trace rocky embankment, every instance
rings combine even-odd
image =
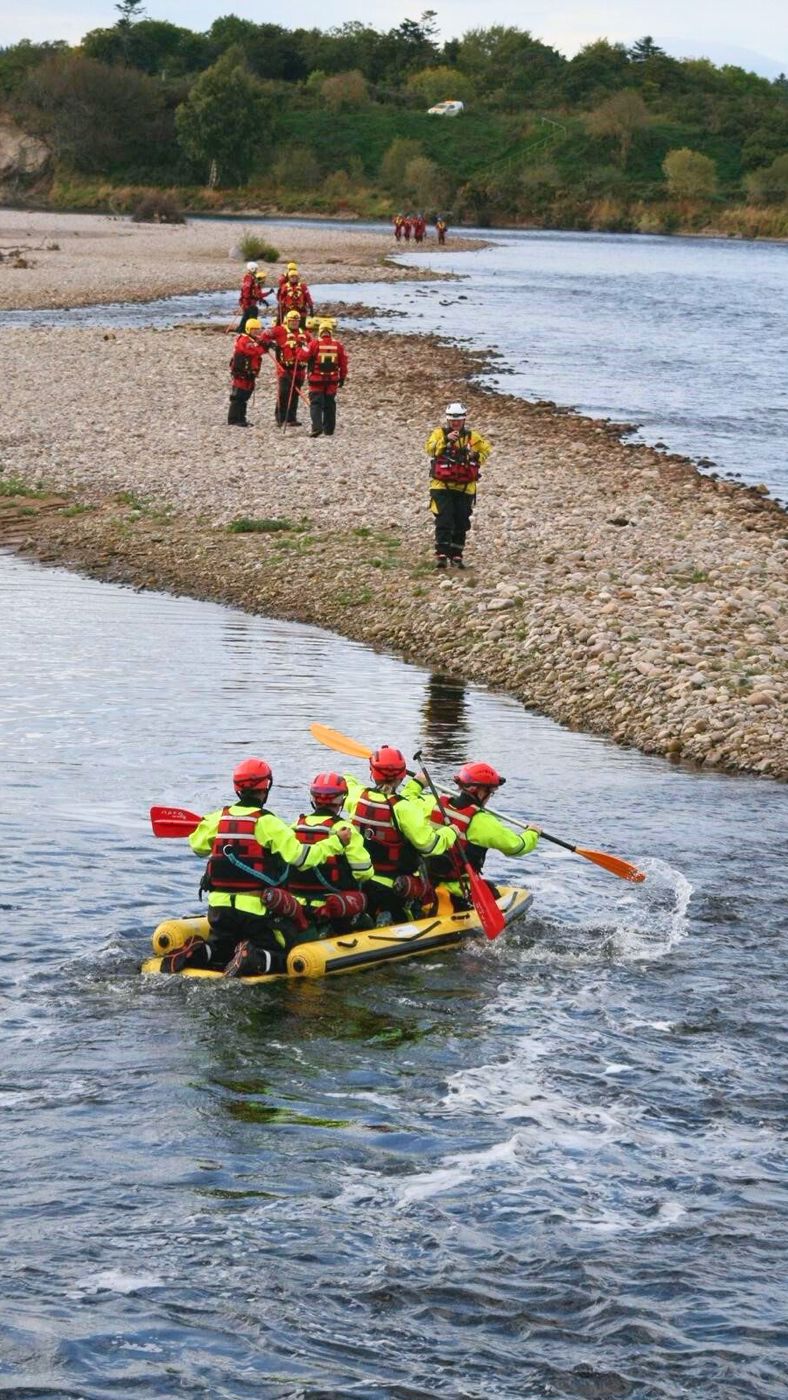
[[[785,511],[757,491],[702,476],[687,460],[621,442],[618,427],[473,388],[474,358],[423,339],[342,332],[351,357],[351,378],[340,398],[336,438],[308,441],[304,428],[280,432],[272,421],[273,375],[265,365],[249,432],[226,427],[228,336],[203,327],[163,331],[74,330],[53,340],[46,330],[0,330],[3,357],[16,371],[9,385],[0,482],[45,494],[0,496],[0,541],[45,560],[129,583],[229,602],[245,609],[316,623],[426,665],[501,689],[561,722],[644,750],[719,768],[788,777],[787,683],[788,537]],[[448,399],[460,393],[469,400],[473,422],[496,446],[483,476],[465,574],[444,577],[434,572],[423,441]]]

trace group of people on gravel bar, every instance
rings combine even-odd
[[[423,771],[410,776],[401,750],[385,744],[370,755],[368,781],[335,772],[319,773],[309,786],[310,808],[289,825],[266,808],[273,781],[272,769],[264,759],[246,758],[233,771],[234,801],[205,815],[188,839],[194,852],[208,860],[199,891],[207,892],[209,937],[195,937],[162,958],[162,972],[181,972],[186,966],[222,970],[229,977],[285,972],[288,950],[301,941],[426,917],[438,907],[439,894],[453,910],[470,908],[465,862],[481,873],[488,849],[514,857],[526,855],[536,847],[541,828],[531,824],[518,833],[484,808],[505,781],[488,762],[465,762],[454,776],[455,792],[436,796]]]
[[[227,424],[248,428],[247,410],[265,357],[272,355],[276,379],[275,422],[283,430],[299,427],[298,405],[305,400],[304,383],[307,387],[312,438],[333,436],[336,427],[337,393],[347,383],[349,364],[347,351],[336,335],[336,319],[316,316],[313,298],[295,263],[288,263],[276,288],[264,287],[256,262],[248,262],[240,293],[241,318],[230,363],[232,382]],[[438,570],[465,569],[464,553],[482,467],[493,450],[490,443],[467,425],[467,408],[458,400],[447,405],[444,422],[430,433],[424,446],[429,459],[429,507],[434,519],[435,564]],[[264,328],[258,314],[272,296],[276,296],[276,314],[272,324]]]

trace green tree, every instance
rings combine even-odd
[[[657,57],[665,57],[665,51],[653,41],[652,36],[648,35],[635,42],[633,46],[628,50],[628,56],[633,62],[642,63]]]
[[[760,204],[776,204],[788,200],[788,152],[775,158],[770,165],[754,171],[746,177],[745,182],[749,198],[754,202]]]
[[[262,86],[248,68],[241,48],[231,48],[195,81],[185,102],[177,108],[176,127],[180,145],[187,157],[205,172],[206,181],[214,164],[219,183],[228,185],[245,183],[258,160],[260,148],[270,124],[270,101]]]
[[[702,154],[686,148],[669,151],[662,163],[662,167],[670,194],[677,197],[690,198],[708,198],[715,193],[717,182],[716,166],[714,160]]]
[[[46,135],[58,158],[72,168],[83,172],[106,174],[123,167],[136,166],[148,169],[170,165],[174,131],[170,117],[166,110],[160,84],[133,69],[112,67],[71,51],[51,59],[33,71],[22,93],[31,123]]]
[[[145,13],[143,4],[143,0],[120,0],[120,3],[115,4],[114,8],[119,12],[121,17],[117,23],[121,25],[129,26],[134,22],[142,18]]]
[[[427,108],[443,100],[457,100],[467,102],[472,98],[472,85],[467,76],[456,69],[445,66],[437,66],[424,69],[408,78],[407,85],[408,90],[419,97]]]
[[[439,206],[445,201],[448,191],[445,177],[437,164],[425,156],[419,155],[408,161],[403,173],[402,186],[402,193],[413,201],[414,206],[418,209]]]
[[[405,173],[408,164],[423,154],[421,142],[406,138],[396,138],[387,149],[382,159],[379,173],[382,184],[394,194],[403,194]]]
[[[356,110],[368,105],[369,95],[367,80],[359,70],[352,70],[348,72],[339,73],[325,78],[320,87],[321,95],[324,102],[334,112]]]
[[[607,99],[585,118],[586,127],[591,135],[602,137],[613,137],[618,143],[618,154],[621,167],[625,169],[635,134],[650,123],[648,110],[640,94],[631,89],[626,89]]]
[[[287,190],[305,191],[317,188],[321,180],[321,170],[315,154],[308,146],[294,145],[274,163],[272,172],[278,185]]]
[[[599,40],[586,46],[574,56],[565,69],[562,85],[569,102],[580,102],[597,99],[603,92],[611,93],[626,87],[632,80],[632,67],[626,48],[620,44],[611,44],[606,40]]]
[[[489,100],[491,106],[518,107],[555,83],[566,66],[566,61],[553,49],[533,38],[529,32],[497,24],[488,28],[469,30],[457,46],[456,65],[466,74],[479,94]]]

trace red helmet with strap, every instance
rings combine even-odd
[[[406,760],[400,750],[393,747],[384,745],[379,748],[371,754],[369,762],[371,776],[375,781],[387,783],[397,783],[405,777],[407,770]]]
[[[347,782],[343,776],[334,772],[325,772],[317,775],[310,785],[310,795],[315,806],[341,804],[348,792]]]
[[[235,769],[233,773],[233,783],[237,794],[248,791],[262,791],[267,798],[273,779],[272,770],[264,760],[257,758],[249,758],[242,761]]]
[[[489,764],[482,762],[471,762],[463,765],[455,775],[454,780],[461,788],[466,790],[478,787],[498,788],[504,784],[506,780]]]

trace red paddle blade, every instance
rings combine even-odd
[[[154,806],[150,810],[150,818],[153,832],[156,837],[179,838],[187,837],[194,831],[201,821],[201,817],[197,814],[181,808]]]
[[[469,865],[466,868],[472,901],[481,923],[486,936],[490,940],[495,939],[503,930],[505,926],[505,918],[487,884],[474,868]]]
[[[639,870],[634,864],[616,856],[580,847],[575,847],[576,853],[623,879],[636,883],[643,882],[646,878],[645,873]]]

